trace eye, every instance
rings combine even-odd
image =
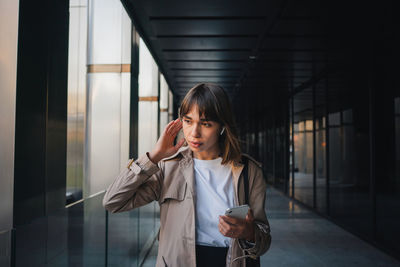
[[[206,123],[206,122],[201,125],[204,125],[205,127],[209,127],[213,126],[209,123]]]
[[[184,122],[188,124],[189,124],[191,123],[192,122],[186,119],[184,119]]]

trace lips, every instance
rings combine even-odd
[[[201,146],[203,144],[200,142],[194,142],[190,141],[189,143],[194,147],[196,147],[196,148]]]

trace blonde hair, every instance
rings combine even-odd
[[[225,129],[223,134],[219,136],[219,143],[222,154],[222,164],[226,164],[230,162],[240,162],[241,156],[241,150],[230,102],[228,96],[223,88],[213,83],[200,83],[193,87],[189,91],[185,96],[181,104],[179,111],[179,117],[182,119],[191,109],[193,105],[197,105],[199,109],[199,116],[205,115],[203,116],[208,120],[220,123]]]

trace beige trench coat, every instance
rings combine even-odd
[[[123,171],[109,187],[106,192],[103,201],[103,206],[112,213],[127,211],[142,206],[155,200],[159,201],[160,209],[160,220],[159,245],[156,266],[183,267],[196,267],[195,236],[195,205],[196,195],[192,153],[188,146],[184,146],[174,155],[160,161],[158,165],[151,162],[146,154],[131,163],[127,169]],[[252,256],[256,257],[265,253],[269,248],[271,241],[270,230],[264,209],[266,186],[259,163],[248,156],[249,191],[249,204],[253,211],[256,225],[255,230],[255,245],[250,247],[242,240],[232,239],[226,259],[226,266],[233,267],[245,266],[245,258],[237,258],[244,255],[245,250]],[[237,205],[243,205],[245,200],[243,180],[241,174],[244,164],[237,163],[232,165],[232,170],[235,193],[235,201]]]

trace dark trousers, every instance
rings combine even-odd
[[[228,247],[214,247],[208,246],[196,245],[196,263],[197,267],[225,267],[226,265],[226,256],[228,251]]]

